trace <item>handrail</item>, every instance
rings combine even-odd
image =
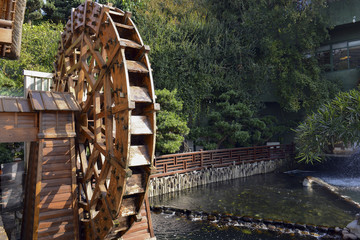
[[[171,175],[178,173],[183,173],[191,171],[199,170],[210,167],[223,167],[231,165],[237,165],[254,162],[289,158],[294,155],[294,144],[283,144],[281,145],[260,146],[226,149],[221,149],[205,151],[201,151],[184,153],[163,155],[155,158],[154,165],[158,172],[151,177],[159,177]]]

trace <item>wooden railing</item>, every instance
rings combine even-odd
[[[223,149],[207,151],[201,151],[177,154],[163,155],[156,158],[154,164],[158,172],[151,177],[158,177],[170,175],[177,173],[182,173],[190,171],[199,170],[209,167],[223,167],[231,165],[237,165],[245,163],[283,159],[294,156],[294,144],[289,144],[287,145],[282,145],[262,146],[242,148],[227,149]]]

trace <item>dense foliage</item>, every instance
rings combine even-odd
[[[256,61],[266,73],[266,77],[271,84],[276,88],[276,92],[282,107],[289,111],[298,111],[303,108],[307,110],[311,110],[317,107],[322,102],[332,96],[337,90],[336,84],[324,78],[321,74],[321,69],[315,57],[315,52],[320,43],[324,41],[328,35],[325,17],[321,13],[326,6],[326,1],[322,0],[306,1],[291,1],[285,0],[273,1],[270,0],[266,1],[241,1],[246,3],[241,15],[244,34],[242,38],[246,43],[250,44]]]
[[[336,84],[322,77],[321,70],[315,57],[315,50],[327,37],[327,25],[322,13],[326,5],[326,0],[301,1],[273,0],[254,1],[250,0],[177,0],[99,0],[100,4],[109,2],[122,9],[133,12],[133,18],[145,43],[151,46],[150,55],[156,89],[177,90],[177,98],[183,102],[183,110],[177,110],[177,115],[169,114],[168,118],[175,117],[174,122],[183,122],[185,115],[193,140],[202,140],[208,148],[241,146],[261,144],[268,140],[279,141],[278,136],[274,136],[274,130],[284,130],[279,121],[273,117],[265,117],[260,114],[263,107],[262,98],[270,88],[274,89],[282,109],[293,112],[316,109],[317,106],[334,95]],[[33,4],[27,10],[27,20],[34,25],[24,24],[21,59],[17,61],[0,60],[0,87],[7,86],[11,90],[22,85],[22,69],[52,72],[52,65],[56,51],[59,34],[73,7],[79,4],[82,0],[66,1],[54,0],[42,1],[30,0]],[[172,152],[175,147],[163,147],[163,152]],[[184,139],[176,138],[176,145]],[[159,123],[163,115],[159,114]],[[158,141],[162,142],[160,133]]]
[[[208,149],[218,149],[218,148],[255,145],[266,141],[272,134],[269,132],[265,121],[255,116],[255,109],[252,105],[240,100],[244,97],[237,92],[233,90],[227,92],[220,95],[218,101],[208,115],[208,123],[203,127],[199,127],[197,138],[201,139],[198,143]]]
[[[60,38],[60,33],[63,27],[63,24],[53,24],[49,22],[43,22],[37,25],[32,25],[25,23],[23,26],[21,56],[19,60],[10,60],[0,59],[0,95],[23,95],[21,88],[23,85],[23,69],[30,70],[48,72],[53,72],[53,62],[54,62],[58,46],[58,42]]]
[[[166,89],[161,90],[156,90],[157,102],[160,103],[161,109],[157,114],[157,132],[156,151],[159,153],[173,153],[178,152],[184,140],[184,136],[190,132],[185,119],[181,117],[181,114],[183,106],[183,102],[176,98],[177,90],[170,91]]]
[[[343,143],[345,146],[357,144],[360,138],[360,92],[354,89],[348,92],[341,92],[331,101],[320,107],[317,112],[307,117],[305,121],[296,128],[296,136],[295,141],[298,151],[298,159],[307,163],[311,163],[322,160],[322,154],[327,153],[332,153],[335,144]]]

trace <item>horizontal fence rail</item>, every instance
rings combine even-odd
[[[295,149],[293,144],[285,144],[281,145],[262,146],[228,149],[224,149],[205,151],[201,151],[185,153],[164,155],[156,157],[154,164],[158,172],[151,177],[159,177],[171,175],[177,173],[181,173],[198,170],[209,167],[223,167],[231,165],[236,165],[261,161],[267,161],[292,157]]]

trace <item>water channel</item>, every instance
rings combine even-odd
[[[292,222],[319,225],[344,227],[353,220],[357,210],[322,187],[315,185],[311,188],[303,187],[302,182],[307,175],[321,177],[326,181],[339,186],[342,193],[350,196],[356,200],[360,200],[359,180],[356,175],[341,175],[338,170],[333,172],[316,169],[305,172],[275,173],[259,175],[206,185],[169,194],[154,197],[149,200],[152,206],[167,206],[176,208],[210,212],[229,213],[242,216],[251,216],[263,219],[273,219]],[[195,222],[174,216],[163,214],[153,214],[155,233],[159,239],[283,239],[312,239],[310,238],[287,235],[280,235],[269,232],[262,232],[246,229],[232,228],[220,229],[215,226],[200,222]]]

